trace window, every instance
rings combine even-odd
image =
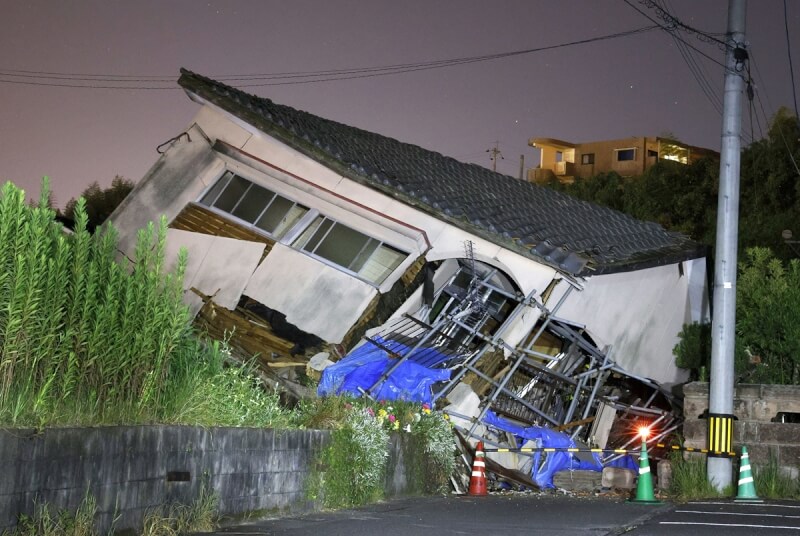
[[[348,270],[373,283],[380,284],[406,258],[407,254],[347,226],[319,214],[294,242],[292,246],[333,263]]]
[[[595,160],[595,156],[594,153],[586,153],[581,155],[581,164],[586,165],[594,164]]]
[[[229,171],[227,171],[200,201],[201,204],[218,209],[248,223],[280,240],[310,209],[294,202]]]
[[[230,171],[226,171],[213,187],[201,198],[200,203],[231,215],[258,230],[263,231],[278,240],[283,239],[294,248],[308,253],[355,274],[363,279],[379,285],[401,264],[408,254],[323,215],[316,210],[301,205]]]
[[[616,157],[616,161],[620,162],[625,161],[634,161],[636,158],[636,148],[627,148],[625,149],[615,149]]]

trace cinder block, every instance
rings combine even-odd
[[[683,435],[688,444],[689,440],[694,443],[705,442],[707,433],[707,420],[686,420],[683,425]]]
[[[634,489],[637,472],[633,470],[629,469],[614,467],[604,467],[601,474],[601,485],[603,488],[616,489]]]
[[[800,446],[781,446],[779,452],[779,461],[781,466],[788,467],[800,468]]]
[[[555,474],[553,478],[553,484],[558,488],[574,491],[590,491],[598,489],[601,487],[602,474],[598,471],[574,470],[560,471]]]
[[[658,462],[657,467],[657,485],[659,489],[664,490],[668,490],[671,485],[672,476],[672,472],[671,463],[669,459],[663,459]]]
[[[785,445],[800,445],[800,424],[792,423],[771,423],[763,422],[759,424],[759,440],[763,443],[773,443]]]

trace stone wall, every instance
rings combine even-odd
[[[305,483],[316,462],[318,454],[331,438],[328,431],[233,428],[205,428],[178,426],[144,426],[48,429],[40,433],[33,430],[0,430],[0,533],[16,524],[20,514],[32,514],[35,504],[45,504],[74,513],[88,492],[97,500],[97,526],[104,534],[114,519],[116,529],[138,527],[147,511],[172,502],[190,504],[197,498],[203,486],[207,486],[219,497],[219,512],[226,516],[255,511],[314,511],[322,506],[305,498]],[[396,436],[392,439],[386,490],[389,497],[418,493],[421,488],[404,464],[410,438]]]
[[[774,455],[782,469],[796,476],[800,470],[800,423],[796,420],[800,413],[800,386],[774,385],[754,385],[742,384],[735,387],[734,400],[734,414],[737,418],[734,422],[733,438],[734,448],[737,452],[742,445],[747,447],[751,462],[756,465],[768,463],[770,455]],[[707,422],[705,417],[708,407],[708,383],[695,382],[684,386],[684,434],[686,447],[707,448]],[[786,414],[796,414],[793,418]]]

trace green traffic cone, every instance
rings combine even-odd
[[[734,502],[764,502],[757,496],[748,453],[746,447],[742,445],[742,452],[740,461],[738,487],[737,495]]]
[[[631,503],[650,504],[660,504],[662,501],[657,500],[654,496],[652,475],[650,469],[645,438],[643,438],[640,458],[639,477],[638,477],[636,497],[627,501]]]

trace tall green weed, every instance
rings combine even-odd
[[[264,392],[251,369],[228,365],[231,355],[217,345],[206,346],[194,333],[187,308],[182,301],[182,282],[187,260],[186,251],[180,252],[174,271],[166,271],[165,255],[167,223],[163,217],[157,226],[152,224],[139,231],[134,260],[117,261],[117,231],[109,224],[90,235],[84,199],[75,202],[75,232],[67,234],[48,205],[49,191],[45,180],[38,206],[27,206],[23,191],[6,182],[0,196],[0,425],[19,426],[126,424],[153,422],[213,425],[285,425],[289,418],[278,406],[277,396]]]

